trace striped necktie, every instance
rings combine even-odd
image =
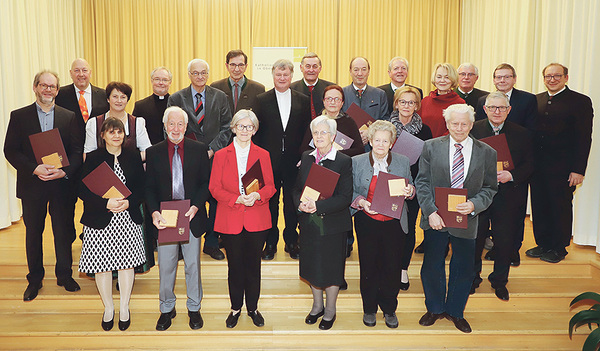
[[[463,147],[460,143],[454,143],[456,150],[453,156],[453,159],[451,175],[451,188],[463,188],[464,178],[464,159],[463,155],[461,151]]]

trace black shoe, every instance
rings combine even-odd
[[[225,256],[223,252],[217,247],[208,247],[205,245],[203,249],[203,253],[207,254],[212,258],[216,260],[221,260],[225,259]]]
[[[346,258],[349,258],[351,255],[352,250],[353,252],[353,245],[351,244],[347,244],[346,253]]]
[[[163,331],[168,329],[171,325],[171,320],[176,317],[176,312],[175,307],[173,310],[167,313],[161,313],[156,325],[156,330]]]
[[[202,328],[203,324],[203,320],[201,316],[199,311],[191,312],[193,311],[188,311],[189,321],[189,325],[191,329],[196,330]]]
[[[444,318],[445,314],[443,313],[439,314],[435,314],[430,312],[426,312],[419,320],[419,324],[423,326],[429,326],[433,325],[436,321],[442,318]]]
[[[305,323],[311,325],[315,324],[317,322],[318,318],[322,317],[324,314],[324,309],[315,315],[313,315],[309,313],[305,319]]]
[[[558,253],[558,252],[554,250],[550,250],[543,254],[540,258],[543,261],[551,263],[558,263],[564,259],[566,255],[562,255]]]
[[[534,258],[538,258],[542,257],[543,254],[549,251],[549,250],[544,248],[540,246],[537,246],[533,248],[526,251],[526,256]]]
[[[422,241],[414,250],[414,253],[423,254],[424,254],[424,246]]]
[[[332,319],[328,321],[324,319],[321,319],[321,321],[319,324],[319,329],[324,330],[330,330],[333,325],[336,319],[336,315],[334,315]]]
[[[346,280],[344,279],[343,283],[339,286],[339,290],[342,291],[346,291],[348,289],[348,285]]]
[[[495,288],[495,294],[500,300],[507,301],[509,300],[509,293],[506,287],[504,286],[500,286],[502,287]]]
[[[484,257],[485,259],[491,261],[495,261],[496,255],[496,251],[492,249],[487,252]]]
[[[113,312],[113,317],[110,321],[106,322],[105,322],[102,317],[102,321],[101,325],[103,330],[105,331],[109,331],[113,328],[114,324],[114,314]]]
[[[410,282],[403,283],[405,282],[400,282],[399,288],[403,291],[407,291],[409,289],[410,283]]]
[[[273,260],[276,252],[277,252],[277,249],[276,245],[266,245],[262,253],[262,259],[265,260]]]
[[[229,328],[233,328],[237,325],[239,317],[240,317],[241,313],[241,311],[238,311],[236,315],[232,312],[231,311],[226,320],[226,327]]]
[[[520,266],[520,255],[518,251],[515,253],[512,254],[514,255],[511,255],[510,265],[514,267],[516,267]]]
[[[284,251],[288,253],[292,259],[299,259],[300,254],[299,251],[299,247],[297,244],[289,245],[286,244],[284,248]]]
[[[483,280],[482,279],[480,276],[476,276],[473,281],[470,292],[468,293],[471,295],[475,293],[477,288],[478,288]]]
[[[38,291],[42,288],[42,283],[40,282],[38,283],[29,283],[24,293],[23,297],[23,301],[30,301],[34,300],[37,296],[38,295]]]
[[[254,325],[258,327],[260,327],[264,326],[264,319],[263,317],[257,309],[256,311],[248,312],[248,316],[252,319]]]
[[[80,286],[79,285],[72,277],[69,277],[63,280],[57,280],[57,285],[60,286],[64,287],[66,291],[71,292],[75,292],[80,290]]]
[[[472,330],[468,322],[464,318],[460,318],[454,317],[446,313],[445,316],[448,320],[452,321],[457,329],[464,333],[471,333]]]
[[[119,330],[124,331],[128,329],[130,325],[130,319],[126,320],[128,321],[121,321],[120,319],[118,324]]]
[[[389,328],[397,328],[399,324],[397,317],[395,313],[389,314],[384,313],[384,317],[386,326]]]

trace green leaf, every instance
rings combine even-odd
[[[580,325],[588,324],[591,331],[591,323],[596,324],[600,323],[600,311],[590,310],[584,310],[577,313],[570,319],[569,324],[569,337],[572,338],[573,331],[577,329]]]
[[[571,301],[570,306],[572,306],[576,303],[580,301],[587,300],[593,300],[600,303],[600,294],[593,292],[584,292],[576,297]]]
[[[596,329],[588,335],[582,349],[582,351],[597,351],[600,346],[600,329]]]

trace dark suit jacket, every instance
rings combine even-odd
[[[394,92],[391,86],[391,82],[377,87],[385,92],[387,98],[388,114],[389,116],[394,109],[393,103],[394,97]],[[423,98],[423,94],[422,89],[419,88],[415,86],[407,84],[404,85],[411,87],[412,87],[418,90],[420,94],[420,98],[422,99]]]
[[[139,151],[133,149],[123,148],[118,158],[119,164],[124,174],[126,180],[125,184],[132,193],[127,199],[129,202],[129,207],[127,210],[135,223],[141,224],[143,220],[140,208],[140,204],[144,197],[144,187],[145,175],[142,162]],[[84,211],[81,219],[81,223],[89,227],[99,229],[105,228],[113,217],[113,213],[109,211],[106,207],[108,200],[91,192],[82,181],[79,186],[79,196],[83,201],[84,207]],[[94,170],[105,161],[114,171],[114,155],[107,152],[105,148],[99,148],[87,154],[83,167],[82,173],[82,177],[86,176]]]
[[[308,214],[304,212],[299,212],[298,219],[301,231],[305,227],[310,225],[311,219],[314,220],[317,216],[322,220],[323,228],[322,235],[344,232],[352,230],[352,224],[349,207],[352,201],[353,173],[352,175],[352,158],[337,151],[335,160],[325,160],[321,162],[321,165],[339,174],[340,175],[332,196],[327,199],[316,201],[316,212],[312,214]],[[300,206],[300,199],[308,174],[313,163],[315,163],[315,158],[309,154],[312,150],[303,153],[301,166],[298,175],[293,194],[293,200],[296,207]]]
[[[313,90],[313,102],[315,110],[316,116],[321,115],[324,108],[323,99],[324,93],[324,89],[328,86],[335,84],[325,80],[319,79]],[[310,94],[309,87],[305,83],[303,78],[297,81],[292,83],[290,87],[291,89],[299,92],[309,97],[310,102]]]
[[[5,138],[4,151],[6,159],[17,171],[17,198],[34,198],[44,192],[45,187],[58,184],[66,187],[71,185],[82,163],[82,155],[83,137],[74,113],[55,104],[54,117],[54,128],[58,128],[70,165],[62,169],[68,177],[45,182],[32,173],[38,165],[28,136],[42,132],[37,113],[36,102],[25,107],[12,111]]]
[[[470,239],[475,239],[477,234],[478,219],[477,215],[489,207],[498,189],[496,169],[496,151],[485,143],[473,139],[473,148],[469,168],[464,183],[464,188],[468,189],[467,199],[474,203],[475,215],[468,215],[468,229],[443,228],[456,237]],[[450,138],[448,134],[437,138],[426,141],[419,162],[419,172],[415,182],[418,200],[422,211],[420,227],[424,230],[431,229],[429,225],[429,215],[438,210],[435,204],[435,187],[450,187],[451,183],[450,176],[450,163],[449,156]]]
[[[489,92],[485,91],[475,88],[468,94],[466,95],[459,91],[458,87],[453,90],[467,103],[465,104],[467,104],[471,106],[475,109],[477,108],[477,105],[480,98],[489,94]],[[483,117],[487,119],[487,116]]]
[[[77,122],[83,136],[85,137],[85,124],[79,107],[78,98],[76,94],[76,89],[73,83],[60,88],[59,92],[55,100],[56,105],[60,106],[75,113]],[[106,113],[109,109],[109,105],[106,97],[106,93],[104,89],[91,85],[92,95],[92,110],[88,112],[90,117],[94,117]],[[83,138],[82,143],[85,142]]]
[[[284,163],[289,166],[295,166],[300,159],[301,154],[300,150],[302,141],[311,121],[310,112],[309,98],[301,93],[291,90],[291,108],[289,120],[286,128],[284,132],[274,88],[257,96],[257,109],[256,113],[259,121],[259,128],[254,138],[257,145],[269,151],[274,173],[278,171],[281,163]],[[285,162],[281,161],[285,154]]]
[[[388,106],[386,94],[381,89],[367,85],[360,100],[358,98],[357,92],[354,88],[353,83],[343,88],[344,94],[344,103],[342,109],[345,113],[352,103],[356,103],[360,107],[372,117],[377,120],[381,119],[384,120],[389,120],[390,114],[388,110]]]
[[[205,116],[201,127],[195,121],[195,114],[194,97],[192,97],[191,85],[169,96],[167,106],[178,106],[188,113],[188,122],[187,133],[194,133],[196,140],[203,142],[211,149],[215,151],[219,150],[227,145],[231,137],[230,123],[232,118],[232,114],[227,99],[227,95],[218,89],[209,86],[205,86],[205,102],[204,106]]]
[[[567,87],[564,91],[554,96],[550,102],[548,92],[541,93],[536,95],[537,103],[537,118],[534,130],[534,154],[536,171],[544,172],[546,176],[558,177],[566,180],[571,172],[585,175],[591,143],[593,113],[592,102],[589,97],[580,93],[573,91]]]
[[[165,95],[164,99],[160,99],[158,95],[153,94],[145,98],[136,102],[134,108],[132,115],[138,117],[144,117],[146,124],[146,128],[150,141],[153,145],[165,139],[163,123],[162,120],[165,109],[166,111],[169,94]]]
[[[195,205],[199,209],[189,226],[195,237],[199,237],[206,232],[207,218],[205,203],[209,197],[208,185],[209,181],[210,167],[206,145],[200,142],[184,138],[183,176],[185,199],[190,199],[190,206]],[[146,182],[146,202],[150,215],[155,211],[160,211],[160,201],[172,201],[172,177],[168,149],[168,139],[146,149],[146,171],[148,175]]]
[[[513,89],[510,99],[511,111],[506,119],[520,125],[530,130],[534,129],[537,107],[535,95],[524,91],[513,88]],[[476,120],[486,119],[487,117],[483,108],[487,95],[486,95],[479,98],[476,110]]]
[[[255,110],[256,97],[260,94],[265,92],[265,87],[261,83],[251,80],[246,77],[246,80],[244,84],[241,88],[242,89],[238,101],[237,107],[234,109],[234,104],[231,87],[229,84],[229,77],[227,78],[213,82],[210,86],[223,91],[227,96],[232,114],[232,115],[242,109]]]

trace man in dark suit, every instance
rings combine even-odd
[[[392,58],[388,65],[388,74],[390,78],[391,82],[380,86],[378,88],[384,91],[386,95],[387,99],[388,115],[392,112],[394,108],[393,104],[394,96],[395,91],[405,86],[409,86],[413,87],[419,91],[421,100],[423,97],[423,93],[421,89],[415,86],[410,85],[405,83],[408,76],[409,66],[408,62],[405,58],[397,56],[397,57]]]
[[[477,108],[478,99],[489,94],[489,92],[478,89],[474,87],[479,77],[479,71],[477,67],[471,63],[462,63],[458,68],[457,73],[458,71],[459,81],[458,79],[459,86],[453,90],[466,102],[466,103],[474,108]]]
[[[187,131],[189,135],[208,146],[208,155],[210,160],[215,152],[226,146],[231,138],[230,124],[232,117],[230,106],[227,100],[227,95],[220,90],[206,85],[209,74],[209,64],[203,59],[194,59],[188,63],[188,75],[191,82],[190,86],[176,92],[169,97],[167,106],[177,106],[183,109],[188,115],[188,124]],[[222,260],[226,257],[219,248],[218,239],[214,231],[214,220],[216,212],[216,200],[209,196],[209,222],[205,237],[203,252],[218,260]]]
[[[60,80],[55,72],[41,71],[34,77],[33,88],[37,102],[23,108],[12,111],[5,139],[4,151],[6,159],[17,171],[17,196],[22,202],[23,221],[26,229],[26,253],[29,272],[27,276],[28,284],[23,297],[23,301],[30,301],[36,298],[44,277],[42,236],[44,229],[47,210],[51,217],[56,259],[55,273],[58,285],[72,292],[80,290],[79,286],[72,276],[72,257],[71,246],[76,237],[71,208],[74,176],[82,162],[82,136],[74,113],[54,104]],[[69,166],[58,168],[37,162],[29,139],[31,135],[51,130],[58,129],[68,158]]]
[[[297,210],[293,203],[292,194],[298,171],[297,165],[301,156],[301,143],[310,123],[310,102],[307,96],[290,89],[294,66],[289,60],[281,59],[275,62],[272,68],[272,72],[274,80],[274,88],[262,94],[257,97],[257,115],[260,125],[254,139],[257,145],[267,150],[270,154],[275,184],[277,191],[271,199],[269,205],[273,224],[268,234],[262,258],[266,260],[272,260],[277,250],[277,245],[279,238],[278,224],[280,191],[283,187],[283,211],[285,223],[283,234],[285,245],[285,251],[289,253],[292,258],[297,259],[299,255],[297,224]]]
[[[149,96],[136,102],[132,115],[145,118],[146,124],[146,128],[152,145],[156,144],[164,139],[164,135],[162,118],[167,106],[167,102],[170,95],[168,92],[172,81],[172,74],[168,68],[160,66],[154,69],[151,73],[151,78],[153,93]]]
[[[489,234],[490,223],[494,242],[495,261],[493,271],[488,277],[496,296],[503,301],[509,301],[509,293],[506,287],[513,253],[513,245],[525,218],[526,213],[528,190],[528,183],[533,170],[533,152],[530,132],[525,128],[506,120],[511,108],[507,96],[500,92],[493,92],[487,96],[484,110],[489,118],[475,122],[471,134],[474,138],[479,139],[503,134],[506,138],[510,155],[514,165],[513,170],[497,170],[498,190],[489,208],[479,214],[479,223],[477,233],[475,260],[475,268],[476,276],[471,289],[473,293],[481,282],[482,254],[485,240]]]
[[[300,69],[303,75],[303,78],[291,84],[290,88],[303,94],[309,96],[310,100],[311,114],[311,120],[322,114],[324,107],[323,100],[324,90],[327,86],[335,84],[334,83],[318,78],[322,68],[321,61],[317,54],[312,52],[304,55],[300,64]]]
[[[511,107],[511,111],[508,116],[507,120],[518,124],[532,131],[535,124],[537,105],[534,94],[513,88],[516,82],[516,70],[510,64],[502,63],[495,68],[493,75],[493,81],[497,90],[505,94],[509,97]],[[487,118],[483,107],[485,103],[485,96],[481,96],[478,101],[476,111],[476,119],[479,120]]]
[[[531,183],[531,197],[534,234],[537,246],[526,251],[527,256],[538,257],[547,262],[557,263],[566,257],[572,234],[572,197],[577,185],[583,183],[591,145],[593,111],[591,99],[587,96],[569,89],[566,85],[568,78],[568,68],[558,63],[550,63],[542,72],[547,92],[536,94],[538,111],[536,125],[534,129],[534,160],[535,170]]]
[[[496,151],[486,144],[470,137],[469,133],[472,128],[474,120],[474,112],[472,107],[465,104],[456,104],[448,107],[443,113],[449,131],[448,135],[426,141],[419,163],[419,172],[416,180],[417,196],[422,211],[421,227],[424,231],[424,242],[425,252],[421,273],[427,311],[418,323],[427,327],[444,317],[453,322],[456,328],[465,333],[471,332],[471,328],[463,315],[474,275],[475,240],[477,235],[478,214],[487,209],[498,189],[496,171]],[[467,201],[456,205],[457,212],[467,216],[468,225],[467,229],[449,228],[439,214],[435,202],[435,187],[463,188],[468,190]],[[450,279],[446,290],[445,258],[448,241],[452,244],[452,256],[450,262]]]
[[[257,95],[265,92],[265,87],[260,83],[247,78],[244,74],[247,68],[247,55],[241,50],[230,50],[226,56],[226,67],[229,73],[229,77],[212,83],[211,86],[222,91],[227,95],[230,107],[233,114],[242,109],[254,110]]]
[[[199,329],[204,325],[199,311],[202,297],[202,288],[200,274],[200,238],[207,228],[207,218],[205,204],[209,196],[208,187],[210,168],[206,144],[184,137],[188,123],[186,112],[176,106],[166,108],[164,116],[164,127],[169,138],[147,149],[147,173],[152,176],[147,177],[146,186],[146,199],[149,211],[152,215],[153,223],[157,229],[164,229],[166,222],[160,213],[160,202],[166,201],[190,199],[190,207],[184,215],[190,219],[190,230],[189,241],[177,243],[164,243],[158,245],[158,256],[160,287],[159,295],[161,315],[156,326],[156,330],[167,330],[176,314],[175,308],[176,300],[174,289],[177,271],[179,246],[183,255],[185,270],[189,323],[190,329]]]

